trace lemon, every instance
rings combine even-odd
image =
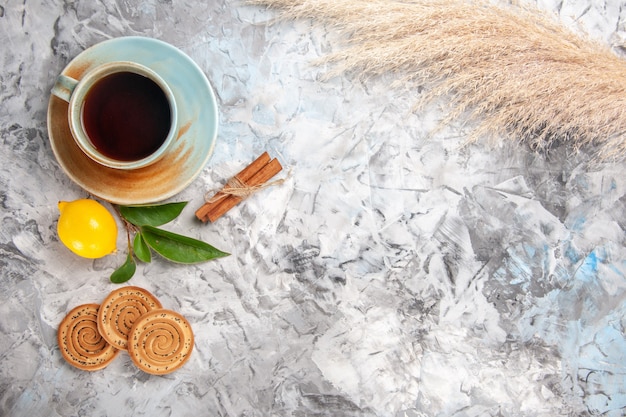
[[[100,258],[115,251],[117,238],[117,225],[115,219],[105,207],[93,199],[80,199],[71,202],[59,201],[58,206],[60,213],[57,228],[58,235],[63,244],[76,254],[86,258]]]

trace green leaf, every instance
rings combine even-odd
[[[158,254],[171,261],[179,263],[192,264],[230,255],[204,242],[198,240],[146,225],[141,227],[141,231],[144,241]]]
[[[150,249],[143,238],[140,232],[135,235],[133,243],[133,250],[135,254],[139,260],[146,263],[150,263],[152,257]]]
[[[126,262],[120,267],[111,274],[110,279],[111,283],[123,283],[129,280],[134,274],[136,270],[136,264],[130,252],[127,256]]]
[[[157,205],[129,206],[119,206],[120,213],[125,219],[136,226],[143,226],[147,225],[156,227],[167,223],[178,217],[188,202],[176,202]]]

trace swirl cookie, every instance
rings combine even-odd
[[[129,286],[117,289],[111,292],[102,303],[98,315],[98,329],[106,341],[107,341],[116,348],[126,350],[127,346],[128,335],[135,321],[148,312],[162,307],[158,299],[146,290],[138,287]]]
[[[109,344],[98,332],[97,323],[99,305],[95,304],[85,304],[77,307],[70,311],[60,324],[58,329],[57,338],[61,353],[68,363],[82,370],[93,371],[101,369],[107,366],[117,355],[120,351]]]
[[[132,360],[137,367],[147,373],[158,375],[166,374],[174,371],[181,367],[189,358],[194,344],[194,336],[189,322],[181,315],[173,311],[162,309],[149,312],[136,321],[129,335],[128,352]]]

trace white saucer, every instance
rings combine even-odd
[[[202,70],[182,51],[164,42],[155,39],[140,37],[122,37],[102,42],[87,49],[73,59],[63,71],[65,75],[78,79],[94,66],[113,61],[132,61],[143,64],[157,72],[170,86],[174,93],[178,108],[180,132],[167,155],[153,165],[133,171],[125,171],[104,167],[94,162],[79,149],[71,135],[68,124],[67,103],[52,95],[48,107],[48,131],[53,151],[58,162],[69,177],[88,192],[95,196],[112,203],[124,205],[154,203],[173,196],[188,186],[202,171],[213,151],[217,135],[218,117],[216,99],[212,88]]]

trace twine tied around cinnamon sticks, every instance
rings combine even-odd
[[[206,198],[206,202],[195,212],[196,216],[200,221],[205,222],[209,221],[212,223],[240,202],[256,192],[274,185],[283,183],[284,179],[268,182],[272,178],[282,170],[280,162],[276,159],[271,159],[268,153],[264,152],[254,161],[240,172],[230,179],[224,187],[210,198]]]

